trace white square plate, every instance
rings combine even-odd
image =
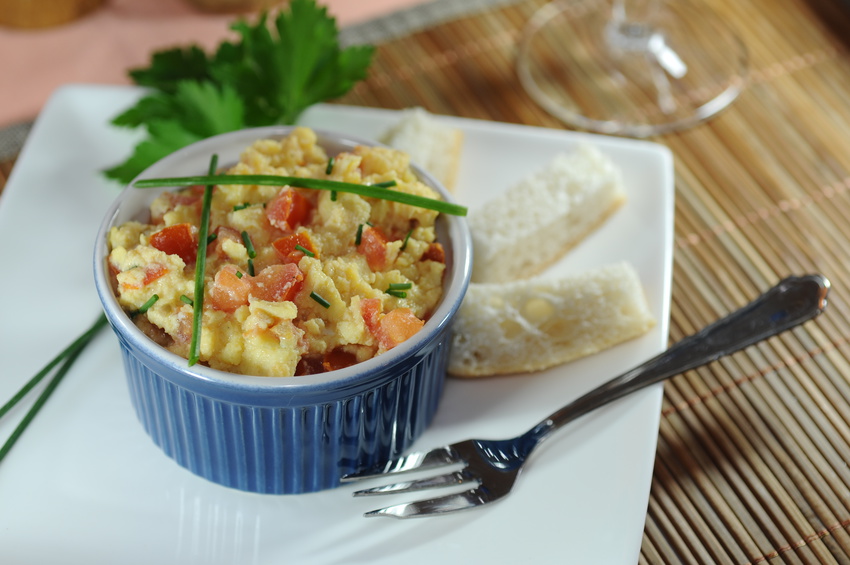
[[[92,343],[0,467],[0,562],[13,564],[211,564],[570,563],[633,564],[638,560],[655,454],[662,390],[658,384],[588,415],[552,439],[531,459],[513,494],[494,506],[458,515],[408,521],[361,519],[361,513],[399,498],[352,499],[353,485],[309,495],[281,496],[249,494],[216,485],[190,474],[166,457],[145,434],[129,403],[116,339],[106,330]],[[415,446],[422,449],[471,437],[506,437],[519,433],[583,392],[658,353],[667,345],[674,199],[672,158],[667,148],[648,142],[441,116],[466,133],[456,199],[472,208],[582,141],[594,143],[623,169],[629,202],[549,273],[555,275],[628,259],[638,271],[658,324],[649,334],[595,356],[537,374],[471,381],[449,380],[435,422]],[[114,128],[107,123],[141,94],[136,88],[74,85],[57,90],[36,122],[0,201],[0,257],[4,257],[0,317],[0,403],[11,397],[20,386],[94,321],[100,311],[91,276],[93,240],[101,217],[121,188],[104,179],[100,171],[126,158],[140,134]],[[374,139],[399,117],[396,111],[328,105],[312,107],[300,122]],[[0,422],[0,443],[9,436],[33,400],[29,398]]]

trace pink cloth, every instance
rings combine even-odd
[[[0,127],[33,119],[54,90],[66,83],[128,84],[127,69],[147,65],[154,50],[196,43],[209,51],[230,34],[228,26],[237,16],[201,13],[185,0],[107,0],[103,6],[79,20],[57,27],[29,30],[0,27],[0,66],[4,77],[0,83]],[[339,27],[361,22],[407,7],[423,3],[427,0],[319,0],[336,19]]]

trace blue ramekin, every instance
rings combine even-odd
[[[450,326],[469,284],[472,254],[470,233],[465,219],[441,214],[437,225],[438,237],[447,252],[444,294],[432,316],[415,336],[384,354],[348,368],[317,375],[286,378],[242,376],[201,366],[189,367],[187,361],[154,343],[134,325],[117,301],[110,283],[107,237],[110,228],[133,219],[146,221],[150,203],[163,189],[136,189],[128,186],[110,207],[97,235],[94,253],[95,283],[103,308],[120,344],[130,396],[138,418],[155,443],[176,462],[197,475],[224,486],[257,493],[290,494],[318,491],[339,486],[340,476],[374,465],[404,452],[432,421],[443,391],[450,343]],[[293,128],[281,126],[243,130],[209,138],[177,151],[148,168],[138,178],[166,177],[203,174],[213,153],[222,165],[237,162],[240,152],[257,139],[285,136]],[[316,131],[320,143],[332,155],[360,144],[372,145],[376,143],[333,132]],[[450,201],[452,197],[430,174],[413,166],[420,179]]]

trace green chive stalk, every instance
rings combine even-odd
[[[467,208],[462,206],[436,199],[385,189],[395,185],[396,181],[389,181],[372,185],[363,185],[332,180],[272,175],[226,175],[217,175],[163,178],[138,180],[134,184],[135,188],[184,187],[202,184],[231,185],[237,184],[242,185],[287,186],[311,189],[343,192],[415,206],[457,216],[466,216]]]
[[[14,407],[61,362],[61,366],[45,388],[39,395],[33,405],[0,449],[0,461],[2,461],[47,401],[80,354],[107,323],[105,315],[101,314],[92,326],[49,362],[33,377],[8,401],[0,409],[0,419]]]
[[[195,270],[192,333],[188,358],[188,363],[191,367],[200,360],[200,346],[203,312],[206,257],[209,229],[209,223],[213,188],[213,184],[207,184],[204,191],[198,241],[198,247]],[[217,167],[218,157],[213,155],[210,162],[209,169],[210,175],[214,174]]]

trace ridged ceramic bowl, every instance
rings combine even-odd
[[[465,219],[441,214],[437,225],[438,239],[445,247],[446,263],[443,298],[423,328],[407,341],[366,362],[323,374],[293,377],[254,377],[229,373],[197,365],[189,368],[187,360],[155,344],[134,325],[117,301],[109,280],[107,235],[110,228],[133,219],[146,220],[151,201],[164,190],[126,188],[110,208],[98,232],[94,253],[95,283],[104,311],[120,343],[131,401],[142,424],[155,443],[173,460],[197,475],[231,488],[260,493],[289,494],[317,491],[337,487],[341,476],[403,453],[431,422],[440,400],[445,379],[451,323],[467,289],[471,267],[471,239]],[[148,168],[139,178],[169,177],[203,174],[213,153],[224,166],[237,162],[240,153],[256,139],[285,136],[292,128],[272,127],[244,130],[213,137],[177,151]],[[360,144],[376,143],[318,130],[319,143],[332,155]],[[452,199],[445,189],[427,172],[414,168],[421,181],[439,191],[446,200]]]

